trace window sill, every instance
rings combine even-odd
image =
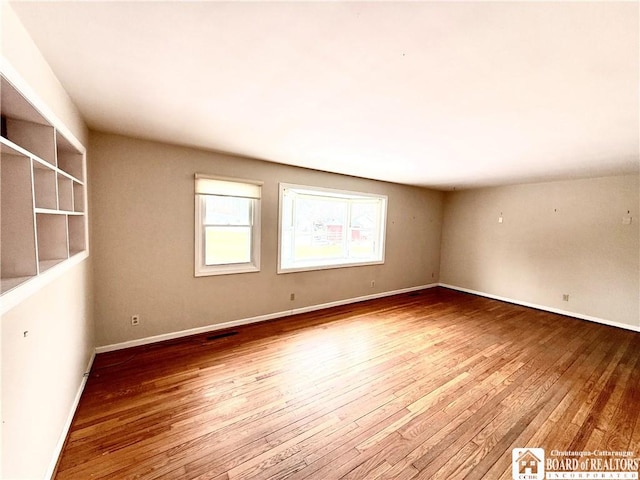
[[[384,259],[377,261],[368,261],[352,262],[346,263],[342,261],[339,263],[309,264],[304,265],[301,261],[297,266],[287,267],[278,267],[277,272],[279,274],[283,274],[300,272],[322,270],[343,268],[376,265],[385,264]]]
[[[196,270],[194,274],[195,277],[199,277],[212,276],[236,274],[259,272],[261,267],[251,264],[243,264],[239,265],[234,265],[217,266],[205,267],[201,267]]]

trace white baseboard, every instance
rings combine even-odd
[[[636,326],[608,320],[596,317],[550,307],[509,298],[469,289],[448,284],[442,283],[437,284],[442,287],[489,298],[505,302],[519,305],[549,312],[559,314],[606,325],[638,332],[640,332],[640,326]]]
[[[96,353],[94,351],[90,358],[84,374],[65,423],[53,454],[53,456],[44,478],[51,480],[55,472],[58,460],[63,448],[69,431],[76,411],[88,379],[88,374],[90,371],[95,358]]]
[[[215,324],[178,331],[119,343],[96,347],[96,353],[103,353],[170,340],[203,333],[212,332],[218,330],[231,328],[270,320],[313,311],[369,300],[426,289],[438,286],[438,283],[423,285],[346,299],[320,304],[246,318]]]
[[[640,327],[630,325],[537,304],[530,303],[443,283],[435,283],[346,299],[283,311],[194,328],[120,343],[97,347],[90,359],[85,372],[90,372],[96,354],[108,352],[136,346],[140,346],[202,333],[231,328],[323,309],[421,290],[432,288],[437,286],[523,306],[615,327],[640,332]],[[85,374],[75,398],[70,412],[60,437],[45,478],[51,479],[53,475],[79,402],[89,376]]]
[[[357,297],[267,314],[199,327],[128,341],[96,347],[96,353],[103,353],[175,339],[203,333],[232,328],[308,312],[369,300],[431,288],[438,286],[497,300],[559,314],[606,325],[640,332],[640,327],[630,325],[568,311],[491,294],[443,283],[434,283]]]

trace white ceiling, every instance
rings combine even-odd
[[[12,6],[92,129],[234,153],[270,161],[383,180],[446,189],[639,172],[639,77],[640,65],[639,2],[597,2],[321,2],[52,2],[12,2]]]

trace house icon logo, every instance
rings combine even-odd
[[[545,476],[544,469],[544,449],[538,448],[516,448],[512,450],[512,478],[515,480],[544,480]]]

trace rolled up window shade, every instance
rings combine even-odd
[[[200,174],[195,174],[195,193],[197,194],[227,196],[261,199],[261,192],[262,182],[247,180],[238,180],[219,177],[213,177]]]

